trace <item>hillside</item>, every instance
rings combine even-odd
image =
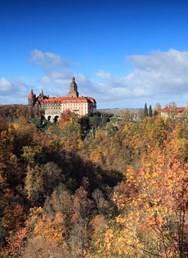
[[[28,122],[28,113],[23,113],[24,107],[16,107],[16,114],[11,118],[1,115],[4,111],[0,110],[0,116],[3,121],[0,126],[0,257],[21,257],[25,258],[50,257],[60,258],[65,257],[132,257],[187,257],[188,231],[187,225],[188,221],[187,211],[188,183],[188,123],[182,119],[164,120],[159,117],[146,117],[138,122],[127,119],[115,120],[111,119],[89,130],[83,138],[83,122],[73,114],[64,114],[57,125],[52,124],[43,132],[33,124]],[[6,110],[7,114],[13,113]]]

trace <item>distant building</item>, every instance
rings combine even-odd
[[[161,117],[165,119],[170,118],[176,118],[180,117],[185,110],[185,108],[183,107],[166,107],[162,109],[161,110]]]
[[[75,78],[73,77],[68,94],[68,96],[58,97],[51,97],[44,95],[43,90],[42,93],[41,92],[37,98],[32,89],[28,97],[28,106],[31,107],[35,108],[38,110],[43,110],[45,118],[51,121],[55,119],[57,120],[64,111],[69,110],[72,112],[76,113],[77,115],[81,117],[87,115],[92,115],[96,113],[96,102],[94,98],[90,97],[79,97],[79,94],[75,80]]]

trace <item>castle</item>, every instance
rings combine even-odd
[[[79,117],[82,117],[86,115],[92,115],[96,113],[96,102],[94,98],[90,97],[82,97],[84,96],[79,97],[79,94],[75,80],[73,76],[72,80],[68,94],[68,96],[58,97],[51,97],[44,95],[43,91],[42,91],[37,98],[32,89],[30,93],[29,92],[28,99],[28,106],[31,108],[35,107],[39,110],[43,111],[46,119],[53,122],[53,121],[57,120],[64,111],[69,110],[72,112],[76,113]]]

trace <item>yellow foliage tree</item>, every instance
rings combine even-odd
[[[23,257],[27,257],[36,258],[40,257],[44,258],[48,256],[62,257],[62,254],[65,258],[68,253],[68,249],[65,243],[64,236],[65,231],[64,222],[64,216],[60,212],[56,213],[54,217],[48,216],[41,207],[38,208],[31,208],[29,218],[27,222],[27,231],[30,232],[28,236],[29,237],[27,245],[23,252]]]
[[[136,172],[131,166],[126,170],[126,176],[125,187],[122,187],[122,183],[116,188],[113,199],[117,206],[120,214],[113,220],[109,224],[108,228],[98,235],[94,242],[95,253],[95,257],[154,257],[156,256],[169,258],[182,257],[186,257],[186,250],[187,232],[186,225],[188,221],[187,205],[188,193],[188,164],[184,164],[172,155],[167,156],[158,148],[150,153],[149,157],[143,157],[143,167]]]

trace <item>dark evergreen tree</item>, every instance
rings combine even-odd
[[[147,104],[145,102],[144,111],[144,117],[147,117],[148,115],[148,111]]]
[[[153,116],[153,113],[151,105],[150,104],[148,112],[148,116],[151,117]]]

